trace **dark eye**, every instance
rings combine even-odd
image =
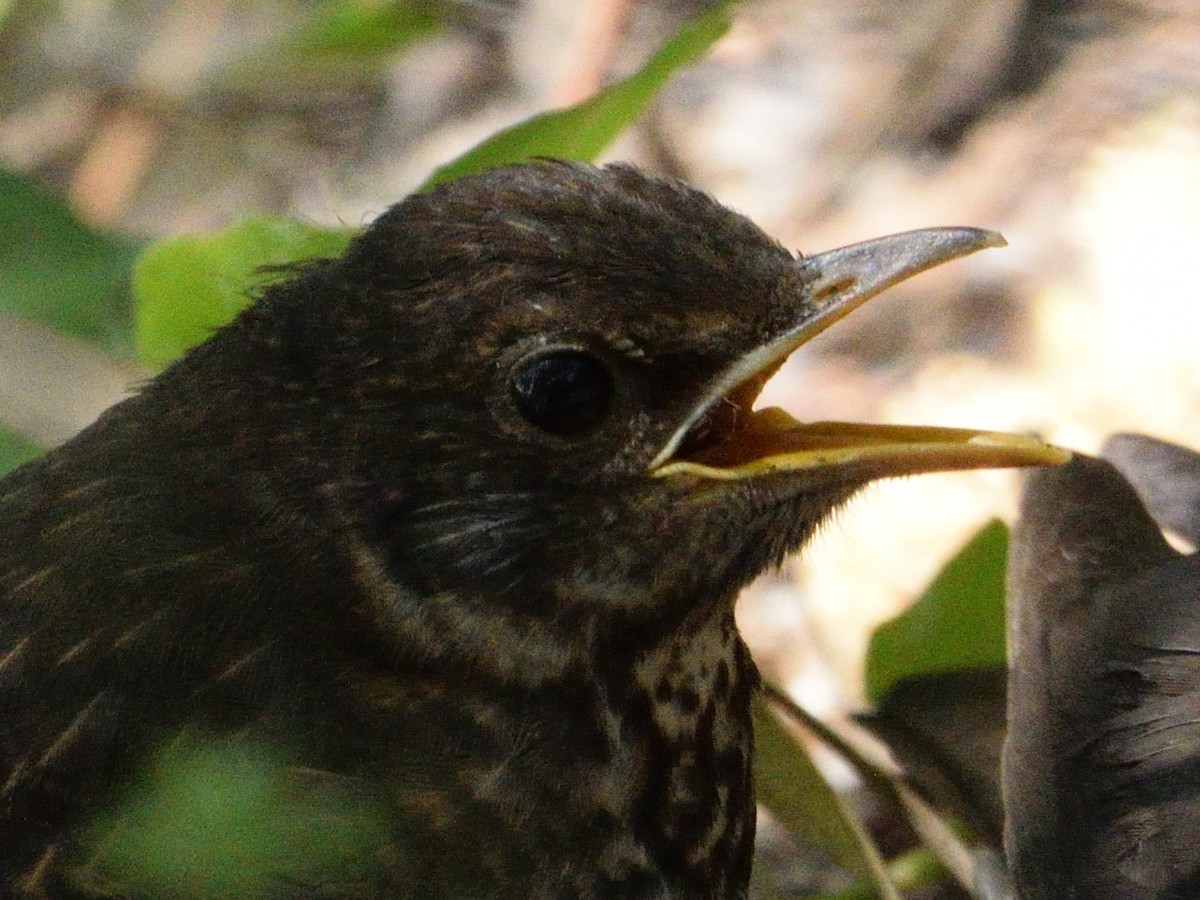
[[[529,423],[546,432],[557,435],[579,434],[596,426],[606,415],[611,405],[615,388],[612,374],[604,362],[585,351],[562,348],[521,362],[511,377],[510,388],[515,407]]]

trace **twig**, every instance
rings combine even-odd
[[[868,784],[902,811],[920,838],[964,889],[977,896],[982,881],[974,851],[953,832],[942,817],[910,788],[883,748],[866,735],[859,735],[853,738],[842,734],[814,717],[779,688],[769,684],[764,687],[766,697],[792,719],[834,750],[855,768]],[[1002,887],[986,891],[991,897],[1000,898],[1003,894]]]

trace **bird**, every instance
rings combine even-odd
[[[5,897],[536,898],[733,898],[746,896],[755,824],[750,706],[759,678],[732,616],[738,589],[801,545],[837,505],[874,479],[933,471],[1062,462],[1062,452],[1031,437],[961,429],[800,422],[778,409],[753,409],[759,391],[792,351],[886,287],[932,266],[1003,241],[972,227],[917,230],[808,256],[793,253],[700,190],[632,167],[543,160],[504,166],[409,195],[362,230],[340,257],[306,262],[266,287],[241,314],[70,441],[0,480],[0,882]],[[264,855],[261,870],[239,888],[189,869],[205,845],[194,841],[167,862],[125,840],[160,825],[154,777],[173,758],[214,760],[202,784],[256,759],[278,803],[251,810],[310,849]],[[336,823],[365,822],[344,850]]]

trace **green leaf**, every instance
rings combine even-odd
[[[15,0],[0,0],[0,31],[2,31],[8,17],[15,5]]]
[[[3,475],[22,463],[27,461],[42,453],[41,449],[21,436],[7,429],[0,428],[0,475]]]
[[[150,368],[161,368],[230,319],[252,300],[255,274],[261,287],[263,267],[285,265],[305,258],[338,254],[349,240],[349,231],[332,231],[282,219],[260,218],[211,234],[162,241],[150,247],[136,263],[133,286],[136,305],[135,340],[137,358]],[[729,0],[682,27],[638,72],[574,107],[538,116],[494,136],[435,173],[426,185],[538,155],[593,159],[643,108],[677,69],[701,56],[729,27],[728,9],[738,0]],[[306,50],[385,46],[391,39],[380,36],[403,31],[401,20],[420,29],[422,4],[350,2],[324,4],[315,15],[325,24],[313,27]]]
[[[289,42],[291,49],[303,59],[313,61],[327,60],[333,57],[342,57],[361,62],[375,56],[390,54],[426,36],[438,23],[444,13],[443,5],[429,1],[395,0],[391,2],[373,2],[369,0],[334,0],[320,5]]]
[[[58,330],[96,343],[109,352],[128,353],[130,338],[129,274],[138,249],[131,240],[91,228],[78,220],[61,200],[26,177],[0,169],[0,306]]]
[[[539,156],[552,156],[585,161],[594,160],[643,110],[674,73],[702,56],[730,27],[729,10],[736,0],[731,0],[688,22],[655,53],[638,71],[571,107],[536,115],[492,136],[463,155],[435,171],[425,183],[424,188],[465,175]]]
[[[183,740],[165,752],[145,778],[127,793],[111,812],[84,831],[84,841],[92,850],[85,876],[115,895],[206,900],[213,898],[264,898],[277,895],[282,884],[299,888],[343,880],[348,883],[369,870],[388,829],[377,799],[365,793],[355,780],[327,773],[289,767],[282,752],[246,741],[213,741]]]
[[[335,256],[343,250],[353,232],[347,229],[326,229],[287,219],[262,217],[247,220],[235,226],[212,233],[163,240],[151,246],[138,261],[134,270],[133,285],[136,307],[135,339],[137,358],[148,367],[159,369],[226,323],[253,299],[255,290],[280,274],[265,267],[286,265],[303,259]]]
[[[235,65],[226,78],[239,82],[266,77],[284,80],[293,85],[338,74],[358,78],[373,65],[386,62],[398,52],[431,34],[444,18],[447,8],[444,3],[431,0],[329,0],[316,4],[306,20],[271,46],[241,65]]]
[[[945,567],[923,594],[907,611],[876,629],[870,641],[866,665],[866,686],[868,697],[876,704],[896,682],[909,677],[1005,664],[1004,574],[1008,539],[1007,527],[995,520],[981,529]]]
[[[840,865],[853,875],[875,886],[881,896],[898,898],[899,894],[890,880],[883,862],[861,823],[829,785],[813,763],[806,748],[792,736],[761,698],[756,697],[753,708],[755,741],[754,776],[757,798],[785,828],[821,847]]]
[[[898,889],[907,894],[945,881],[947,872],[932,852],[924,848],[917,848],[901,854],[888,862],[887,869],[889,876]],[[835,894],[828,894],[810,898],[810,900],[876,900],[880,893],[872,886],[859,882]]]

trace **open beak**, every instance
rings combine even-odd
[[[1070,453],[1026,436],[960,429],[830,422],[801,423],[779,409],[751,410],[765,383],[791,352],[883,290],[933,266],[987,247],[1004,246],[1005,240],[996,232],[967,228],[939,228],[908,232],[868,241],[797,260],[813,277],[798,307],[797,321],[782,333],[748,353],[720,375],[649,465],[654,477],[686,475],[713,480],[739,480],[769,473],[811,472],[865,479],[939,471],[1055,464],[1067,461]]]

